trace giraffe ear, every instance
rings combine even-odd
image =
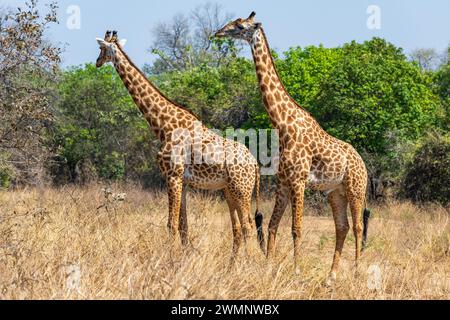
[[[127,39],[122,39],[118,42],[121,47],[124,47],[126,45],[127,41]]]
[[[106,41],[105,40],[100,38],[96,38],[96,40],[100,46],[102,46],[106,44]]]

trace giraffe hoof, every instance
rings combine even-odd
[[[356,265],[354,270],[353,275],[356,279],[360,278],[361,276],[362,275],[358,265]]]
[[[182,238],[181,240],[181,244],[184,249],[188,249],[190,247],[190,243],[188,239],[186,238]]]
[[[337,277],[335,272],[331,272],[325,284],[326,284],[327,287],[329,287],[333,286],[336,281]]]

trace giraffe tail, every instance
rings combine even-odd
[[[264,254],[265,254],[265,238],[263,230],[263,215],[260,211],[259,209],[260,197],[260,171],[258,166],[256,164],[256,177],[255,181],[256,205],[255,222],[257,231],[257,237],[260,247]]]
[[[364,251],[366,247],[367,241],[368,231],[369,223],[371,215],[371,211],[367,208],[367,200],[366,203],[363,215],[363,232],[362,247],[362,251]]]

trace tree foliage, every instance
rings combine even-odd
[[[60,100],[57,132],[55,140],[60,149],[59,163],[67,168],[70,180],[77,180],[83,181],[84,177],[79,177],[83,172],[82,166],[87,163],[92,166],[91,171],[93,175],[104,179],[145,178],[150,172],[154,162],[155,139],[149,129],[147,123],[138,110],[113,67],[105,66],[99,69],[89,64],[83,67],[72,68],[65,72],[59,87]]]
[[[308,109],[321,90],[321,86],[328,81],[332,71],[342,59],[342,50],[339,48],[326,48],[321,45],[319,46],[310,46],[303,48],[298,47],[292,48],[285,52],[283,59],[276,59],[277,63],[277,67],[283,83],[293,98],[304,107]]]
[[[450,202],[450,186],[449,182],[450,172],[450,133],[442,136],[435,133],[426,136],[421,142],[411,162],[407,166],[402,188],[401,193],[403,196],[417,202],[438,202],[447,206]]]
[[[244,58],[229,58],[222,65],[215,67],[205,63],[184,72],[170,72],[155,78],[161,89],[165,92],[174,100],[185,105],[200,117],[205,123],[219,129],[230,127],[240,128],[247,126],[253,117],[262,114],[263,108],[252,62]]]
[[[420,70],[416,65],[410,63],[400,49],[382,39],[376,38],[361,44],[354,42],[342,46],[342,57],[322,84],[319,93],[311,104],[310,110],[313,114],[329,133],[349,142],[360,150],[381,154],[386,153],[389,142],[387,134],[394,131],[400,139],[417,139],[429,128],[440,123],[443,119],[443,111],[441,105],[431,89],[431,78]]]
[[[44,140],[45,130],[52,124],[52,107],[54,99],[54,89],[59,59],[60,49],[45,40],[45,32],[48,27],[57,22],[56,10],[57,6],[53,3],[49,5],[48,13],[43,14],[37,10],[37,1],[31,0],[26,5],[24,10],[20,8],[0,15],[0,186],[14,183],[33,183],[40,182],[44,170],[43,165],[50,152]]]
[[[450,127],[450,46],[448,49],[448,58],[446,59],[446,63],[442,64],[442,65],[433,76],[434,89],[436,93],[440,98],[443,106],[445,115],[444,116],[444,120],[442,124],[442,129],[445,131],[449,131]]]

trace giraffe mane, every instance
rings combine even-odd
[[[296,100],[292,98],[292,97],[286,89],[286,88],[281,78],[277,68],[273,57],[271,53],[271,50],[270,45],[266,36],[264,29],[261,27],[259,29],[264,39],[267,46],[269,52],[268,56],[269,56],[274,67],[275,72],[283,89],[296,106],[305,112],[312,116],[310,112],[302,107]],[[313,119],[315,120],[314,116]]]
[[[154,85],[140,69],[135,64],[130,58],[127,53],[126,53],[118,42],[114,42],[119,50],[124,56],[127,60],[144,78],[150,86],[154,88],[157,92],[159,94],[170,103],[179,108],[187,112],[197,119],[199,118],[190,110],[186,107],[176,102],[175,102],[169,98],[163,93],[161,91],[158,87]]]

